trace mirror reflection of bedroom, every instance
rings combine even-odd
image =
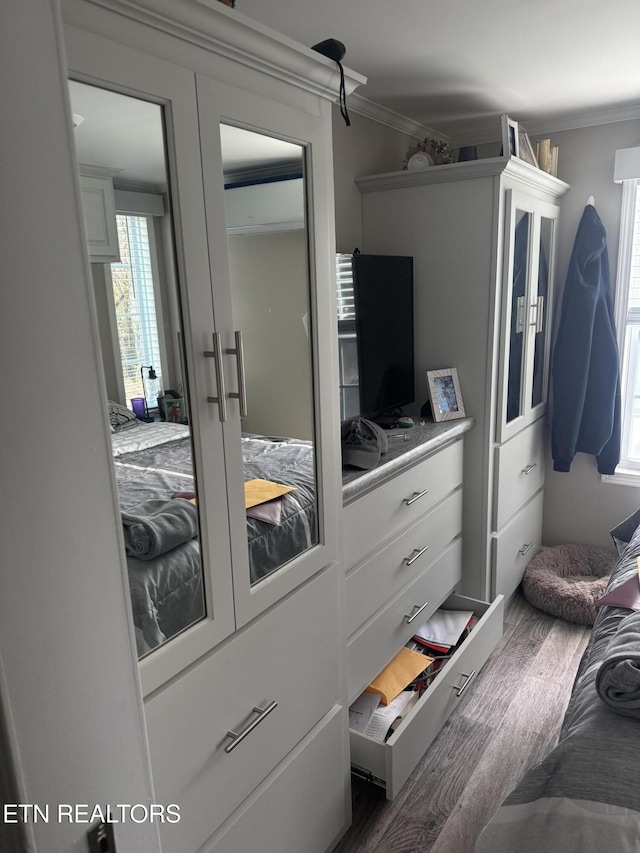
[[[208,486],[197,480],[190,412],[189,362],[181,345],[189,331],[183,327],[162,106],[78,82],[69,81],[74,130],[107,396],[105,414],[111,430],[114,470],[121,513],[138,654],[141,658],[207,616],[206,576],[202,563],[198,493]],[[304,149],[299,145],[228,125],[221,126],[234,329],[242,333],[223,345],[237,375],[227,376],[227,406],[240,405],[246,512],[246,549],[252,586],[319,541],[315,499],[314,421],[309,306],[308,244],[305,220]],[[202,434],[200,446],[206,448],[207,435]]]

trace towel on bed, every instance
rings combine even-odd
[[[640,718],[640,612],[634,612],[621,620],[616,632],[610,640],[596,678],[596,688],[603,701],[620,714]]]
[[[198,519],[196,506],[183,498],[168,500],[149,500],[121,512],[125,543],[127,553],[141,560],[151,560],[198,536]]]

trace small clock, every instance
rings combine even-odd
[[[427,154],[423,152],[419,152],[412,155],[409,159],[407,165],[408,170],[416,171],[428,169],[432,164]]]

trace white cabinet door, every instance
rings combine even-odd
[[[90,259],[94,263],[108,263],[120,260],[116,227],[116,216],[113,183],[111,177],[105,177],[82,174],[80,178],[80,185],[85,226]]]

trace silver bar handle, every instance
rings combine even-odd
[[[405,615],[405,619],[408,625],[409,624],[414,621],[416,617],[422,613],[428,605],[429,603],[427,600],[422,606],[418,605],[414,605],[414,612],[410,615]]]
[[[521,473],[528,475],[537,467],[537,463],[533,463],[528,465],[523,469],[522,469]]]
[[[525,323],[525,300],[523,296],[517,297],[516,308],[516,324],[515,333],[521,333],[524,331]]]
[[[465,678],[464,684],[460,687],[454,686],[454,690],[455,688],[457,697],[461,697],[476,674],[476,670],[474,669],[469,674],[461,673]]]
[[[427,544],[426,546],[421,549],[414,549],[412,557],[406,557],[402,560],[408,566],[410,566],[417,560],[430,548]]]
[[[405,498],[404,501],[405,505],[409,506],[411,505],[422,497],[428,494],[429,490],[430,489],[426,489],[420,492],[414,492],[411,498]]]
[[[216,387],[217,385],[218,396],[210,396],[206,399],[211,403],[217,403],[219,408],[219,420],[224,423],[227,419],[224,376],[222,361],[222,351],[220,333],[215,332],[212,336],[213,340],[213,350],[204,352],[205,357],[214,359],[215,365]]]
[[[242,335],[242,331],[234,331],[235,341],[235,348],[227,348],[225,353],[237,356],[236,357],[238,388],[238,392],[230,392],[229,398],[239,399],[239,409],[241,417],[248,417],[247,404],[246,379]]]
[[[238,733],[231,731],[227,731],[227,737],[234,739],[224,749],[225,753],[229,753],[261,723],[278,705],[277,701],[272,701],[266,708],[262,708],[255,706],[252,710],[259,715],[245,727],[242,731]]]
[[[523,556],[526,555],[533,545],[533,542],[529,542],[531,543],[526,544],[525,543],[521,549],[517,552]]]
[[[536,333],[540,333],[543,331],[544,309],[544,296],[539,296],[537,299],[536,327]]]

